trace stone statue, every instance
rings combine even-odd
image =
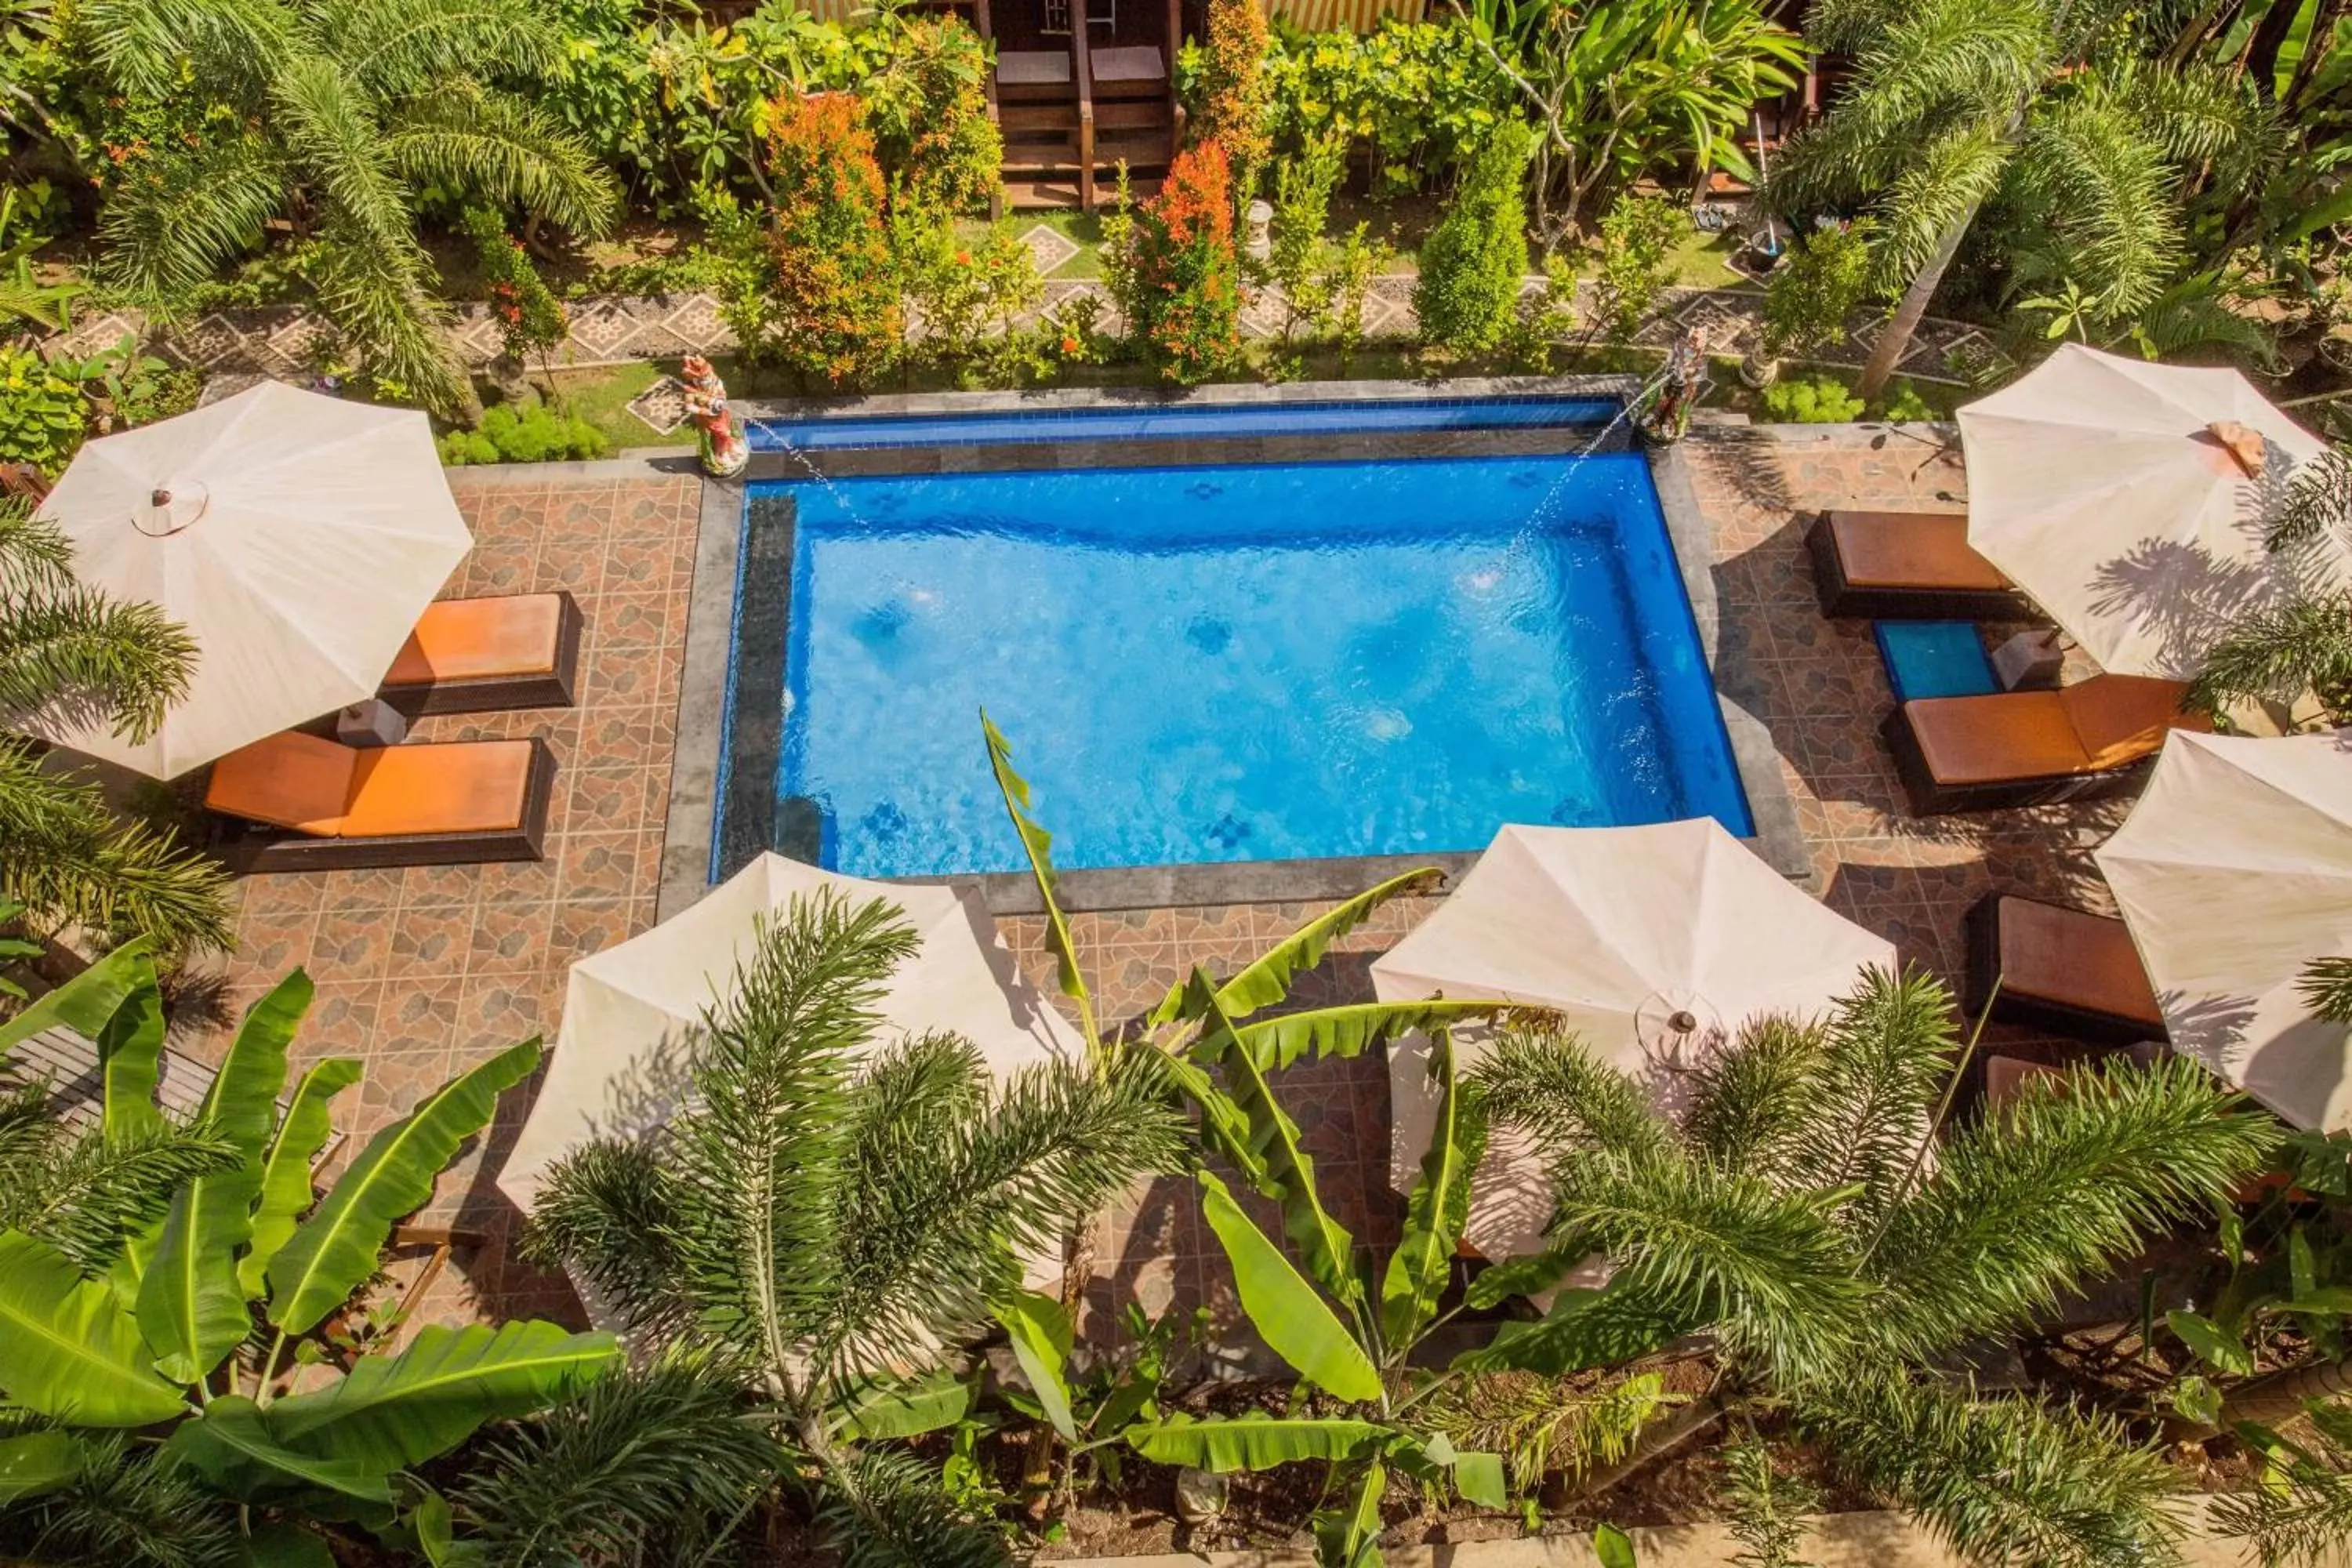
[[[701,434],[701,459],[708,473],[727,478],[741,472],[748,462],[750,448],[740,425],[730,410],[725,386],[707,359],[690,354],[682,361],[680,377],[687,416]]]
[[[1694,326],[1669,349],[1664,367],[1654,384],[1650,399],[1635,418],[1645,439],[1660,446],[1682,439],[1689,426],[1690,411],[1708,382],[1704,330]]]

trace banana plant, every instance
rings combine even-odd
[[[312,999],[313,983],[298,969],[247,1010],[190,1126],[224,1154],[143,1203],[119,1204],[120,1230],[78,1255],[26,1229],[0,1229],[0,1428],[19,1434],[0,1439],[0,1507],[36,1507],[81,1483],[98,1455],[181,1472],[253,1522],[256,1509],[287,1509],[387,1527],[417,1489],[403,1473],[453,1448],[488,1421],[538,1410],[604,1373],[618,1357],[614,1339],[536,1321],[422,1329],[403,1351],[360,1352],[331,1381],[315,1375],[332,1357],[319,1334],[378,1272],[394,1223],[429,1199],[437,1173],[490,1121],[498,1097],[536,1068],[538,1041],[525,1041],[455,1077],[371,1140],[321,1198],[313,1189],[311,1167],[331,1135],[331,1102],[361,1077],[359,1061],[333,1057],[311,1066],[286,1096],[289,1047]],[[165,1032],[152,961],[135,944],[113,954],[0,1028],[0,1058],[37,1030],[63,1023],[95,1036],[104,1098],[96,1138],[128,1147],[177,1126],[156,1100]],[[326,1562],[324,1542],[279,1532],[245,1548],[256,1561]]]

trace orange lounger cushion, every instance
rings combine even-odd
[[[2061,690],[2000,693],[1983,696],[1918,700],[1905,708],[1927,767],[1940,784],[1982,784],[2096,773],[2120,768],[2157,752],[2168,728],[2206,728],[2204,720],[2179,711],[2183,683],[2137,677],[2105,675]]]
[[[214,811],[318,837],[361,837],[505,831],[523,826],[533,749],[530,741],[485,741],[361,749],[290,731],[241,749],[216,762],[205,802]]]
[[[2163,1034],[2163,1016],[2138,953],[2123,921],[2030,899],[2002,898],[1998,911],[1999,945],[1995,962],[2003,993],[2145,1023],[2152,1034]]]
[[[2014,587],[2008,578],[1967,542],[1967,518],[1962,514],[1830,510],[1827,519],[1848,582],[1858,587],[1912,587],[1973,592],[2005,592]]]
[[[562,601],[558,594],[536,594],[438,601],[428,607],[395,658],[383,683],[386,689],[427,686],[438,683],[553,673],[559,661]]]

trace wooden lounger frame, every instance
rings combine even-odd
[[[1934,777],[1906,713],[1909,704],[1898,704],[1881,723],[1880,733],[1892,756],[1914,816],[1925,816],[2110,798],[2137,792],[2153,770],[2157,758],[2155,752],[2128,764],[2101,771],[1965,784],[1948,784]]]
[[[556,767],[555,755],[543,739],[532,737],[521,824],[510,829],[436,834],[411,834],[363,837],[313,837],[215,813],[208,849],[238,874],[471,864],[542,859]]]
[[[2168,1038],[2163,1024],[2020,993],[2004,987],[1991,998],[1992,1019],[2038,1028],[2093,1043],[2124,1045]],[[1969,908],[1963,919],[1965,963],[1961,1004],[1970,1020],[1984,1011],[1993,978],[2000,967],[1999,910],[2004,897],[2047,903],[2021,894],[1996,891],[1986,894]]]
[[[1847,578],[1828,511],[1819,512],[1805,536],[1822,615],[1831,618],[1981,620],[1986,621],[2028,621],[2040,619],[2040,613],[2025,596],[2016,591],[1911,587],[1883,584],[1856,585]]]
[[[426,716],[574,706],[584,617],[570,591],[555,590],[560,605],[557,646],[551,671],[401,686],[385,685],[379,691],[379,699],[412,721]]]

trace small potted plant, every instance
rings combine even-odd
[[[1792,245],[1766,279],[1762,320],[1756,342],[1740,362],[1740,379],[1750,387],[1762,388],[1776,380],[1782,358],[1807,354],[1838,339],[1846,319],[1868,290],[1871,270],[1870,222],[1862,220],[1845,225],[1819,227],[1801,242]]]

